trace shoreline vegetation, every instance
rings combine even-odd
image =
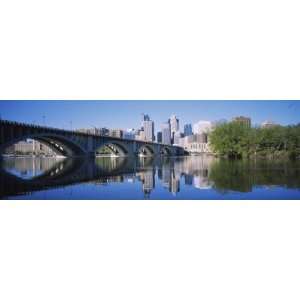
[[[275,125],[266,128],[260,127],[251,127],[239,122],[232,122],[218,125],[209,135],[209,141],[213,151],[220,157],[231,159],[254,158],[277,159],[289,159],[294,160],[300,158],[300,124],[287,126]]]

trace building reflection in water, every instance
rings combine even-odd
[[[200,190],[211,189],[223,194],[231,191],[246,192],[251,192],[254,186],[258,186],[266,188],[273,188],[277,186],[284,186],[288,188],[300,188],[300,162],[294,162],[240,161],[219,160],[210,156],[171,157],[142,157],[138,158],[120,157],[99,157],[95,159],[72,159],[32,157],[14,158],[3,158],[2,169],[0,173],[0,197],[19,194],[77,184],[88,183],[95,185],[109,185],[113,183],[118,183],[138,185],[143,192],[145,198],[149,198],[157,186],[160,186],[175,196],[192,190],[187,186]]]
[[[147,198],[155,187],[155,169],[148,169],[150,170],[146,170],[140,173],[139,178],[140,179],[142,183],[142,187],[144,194],[145,198]]]
[[[177,174],[179,173],[175,173],[174,169],[171,173],[171,175],[169,187],[169,191],[174,195],[176,195],[180,190],[180,176],[178,179]]]
[[[195,188],[204,189],[212,188],[212,185],[209,179],[209,169],[214,160],[213,156],[189,156],[191,157],[171,158],[164,158],[158,161],[157,165],[158,169],[158,177],[162,182],[162,186],[170,191],[174,195],[180,192],[180,183],[181,177],[184,177],[184,185],[193,185]]]
[[[161,173],[161,177],[163,182],[163,186],[167,188],[172,194],[176,195],[180,190],[180,181],[181,177],[184,177],[184,185],[192,185],[196,188],[203,189],[207,189],[212,187],[209,178],[209,169],[214,160],[213,156],[191,156],[187,157],[179,158],[163,160],[161,166],[161,170],[159,174]]]
[[[210,188],[211,186],[209,179],[209,166],[212,161],[211,159],[196,157],[182,157],[178,158],[162,157],[140,157],[136,159],[124,157],[98,157],[94,160],[83,159],[79,160],[52,158],[44,158],[25,157],[21,158],[12,158],[4,159],[3,164],[4,169],[17,177],[25,180],[32,179],[32,186],[27,186],[26,189],[35,188],[41,188],[43,184],[47,183],[47,186],[51,186],[52,182],[57,186],[60,179],[63,186],[70,182],[71,184],[90,181],[96,185],[107,185],[111,183],[124,183],[133,184],[137,182],[141,182],[141,187],[145,198],[149,197],[151,193],[155,188],[155,180],[157,177],[162,186],[174,195],[180,192],[180,183],[182,176],[184,179],[183,183],[187,185],[192,185],[196,188]],[[36,179],[40,177],[40,182]],[[21,186],[19,181],[18,186]]]
[[[193,177],[194,176],[185,174],[184,177],[185,186],[186,185],[193,185]]]

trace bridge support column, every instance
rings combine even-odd
[[[136,156],[136,144],[134,143],[130,144],[127,144],[127,152],[128,150],[127,156],[131,156],[132,157]]]
[[[134,142],[133,140],[132,151],[134,157],[138,156],[138,146],[135,140]]]

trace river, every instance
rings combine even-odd
[[[9,157],[3,158],[1,163],[0,182],[0,199],[155,199],[159,200],[166,199],[279,199],[300,199],[300,161],[292,161],[243,160],[233,161],[218,159],[211,156],[201,156],[171,157],[140,157],[135,159],[127,157],[99,157],[92,159]]]

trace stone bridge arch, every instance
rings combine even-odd
[[[20,135],[6,141],[0,145],[0,154],[3,154],[5,150],[9,147],[14,145],[21,141],[26,141],[24,140],[30,139],[34,140],[46,145],[56,153],[56,154],[66,156],[81,156],[87,154],[83,144],[77,139],[73,139],[68,136],[56,134],[45,134],[41,133],[39,134],[26,134]]]
[[[160,155],[171,156],[173,154],[171,149],[167,146],[162,146],[160,150]]]
[[[139,146],[137,151],[138,155],[147,156],[152,156],[156,155],[156,150],[152,145],[148,144],[143,144],[139,145]]]
[[[109,140],[105,140],[107,141],[103,141],[99,144],[96,144],[95,149],[94,148],[95,153],[101,149],[105,148],[105,147],[109,149],[113,154],[120,156],[126,156],[130,154],[130,150],[128,146],[125,144],[119,141]]]

